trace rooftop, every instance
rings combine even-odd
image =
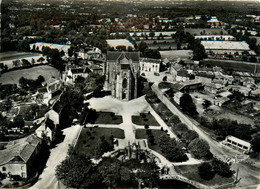
[[[235,142],[244,146],[251,147],[251,144],[250,143],[240,139],[233,136],[227,136],[227,139],[231,140]]]

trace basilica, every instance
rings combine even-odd
[[[108,89],[111,90],[112,96],[120,100],[124,100],[127,101],[132,99],[137,98],[137,81],[139,74],[139,66],[140,52],[124,52],[112,51],[108,51],[107,55],[106,70],[106,84]]]

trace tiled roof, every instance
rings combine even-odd
[[[13,141],[9,142],[5,149],[0,151],[0,165],[3,165],[9,162],[13,159],[18,156],[26,163],[28,161],[38,145],[41,141],[41,139],[34,135],[30,135],[29,137]]]

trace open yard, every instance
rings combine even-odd
[[[50,66],[46,65],[41,65],[43,66],[36,66],[28,69],[24,69],[12,71],[2,74],[0,78],[0,83],[5,84],[17,84],[19,87],[19,79],[22,77],[29,79],[37,79],[39,75],[41,75],[45,78],[45,82],[46,81],[52,77],[57,78],[59,78],[59,71],[56,69]]]
[[[98,145],[98,141],[100,140],[100,137],[104,136],[106,140],[110,142],[110,137],[112,136],[116,138],[122,139],[125,138],[124,131],[120,129],[102,128],[83,128],[80,134],[77,144],[76,143],[75,149],[76,153],[82,154],[87,156],[90,157],[94,157],[95,155],[96,149]]]
[[[215,185],[217,183],[219,185],[224,184],[231,183],[235,180],[231,177],[232,178],[227,178],[220,176],[217,174],[215,175],[213,179],[209,180],[205,180],[201,179],[198,173],[198,168],[199,164],[194,164],[196,165],[187,165],[175,166],[175,170],[182,175],[192,180],[197,181],[203,184],[208,185]]]
[[[95,124],[121,124],[122,122],[122,116],[114,115],[114,113],[110,112],[97,112],[98,116],[96,120],[95,119]]]
[[[150,113],[141,113],[140,116],[132,116],[132,122],[137,125],[146,125],[146,124],[150,126],[160,126],[158,122],[155,119]]]

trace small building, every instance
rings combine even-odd
[[[0,169],[1,173],[6,174],[9,178],[13,175],[17,175],[24,179],[27,179],[33,177],[36,173],[37,158],[41,148],[42,140],[38,137],[35,135],[30,135],[29,137],[20,139],[13,141],[9,142],[5,147],[7,149],[1,150],[0,151]]]
[[[214,77],[214,73],[209,71],[201,71],[196,73],[195,74],[195,80],[199,81],[203,83],[211,83]]]
[[[175,102],[179,105],[180,103],[180,99],[183,95],[185,93],[179,92],[177,92],[175,93],[173,98]]]
[[[216,105],[220,107],[225,103],[229,101],[230,99],[227,97],[222,97],[214,99],[214,105]]]
[[[80,76],[80,77],[87,78],[87,77],[91,71],[86,67],[79,67],[73,68],[75,67],[69,67],[67,71],[65,73],[65,82],[71,84],[73,84],[74,83],[76,78]]]
[[[223,145],[224,144],[234,149],[243,153],[247,153],[251,151],[251,145],[250,143],[240,139],[233,136],[227,136],[225,140],[223,141]]]
[[[157,59],[143,58],[141,59],[140,60],[140,71],[143,72],[148,72],[159,73],[160,69],[160,66],[161,60]]]
[[[219,91],[224,88],[224,85],[211,83],[205,83],[204,86],[204,91],[210,93],[215,94]]]
[[[182,69],[182,70],[177,71],[176,80],[177,81],[178,81],[181,82],[179,81],[183,82],[188,81],[190,77],[190,75],[187,70]]]

